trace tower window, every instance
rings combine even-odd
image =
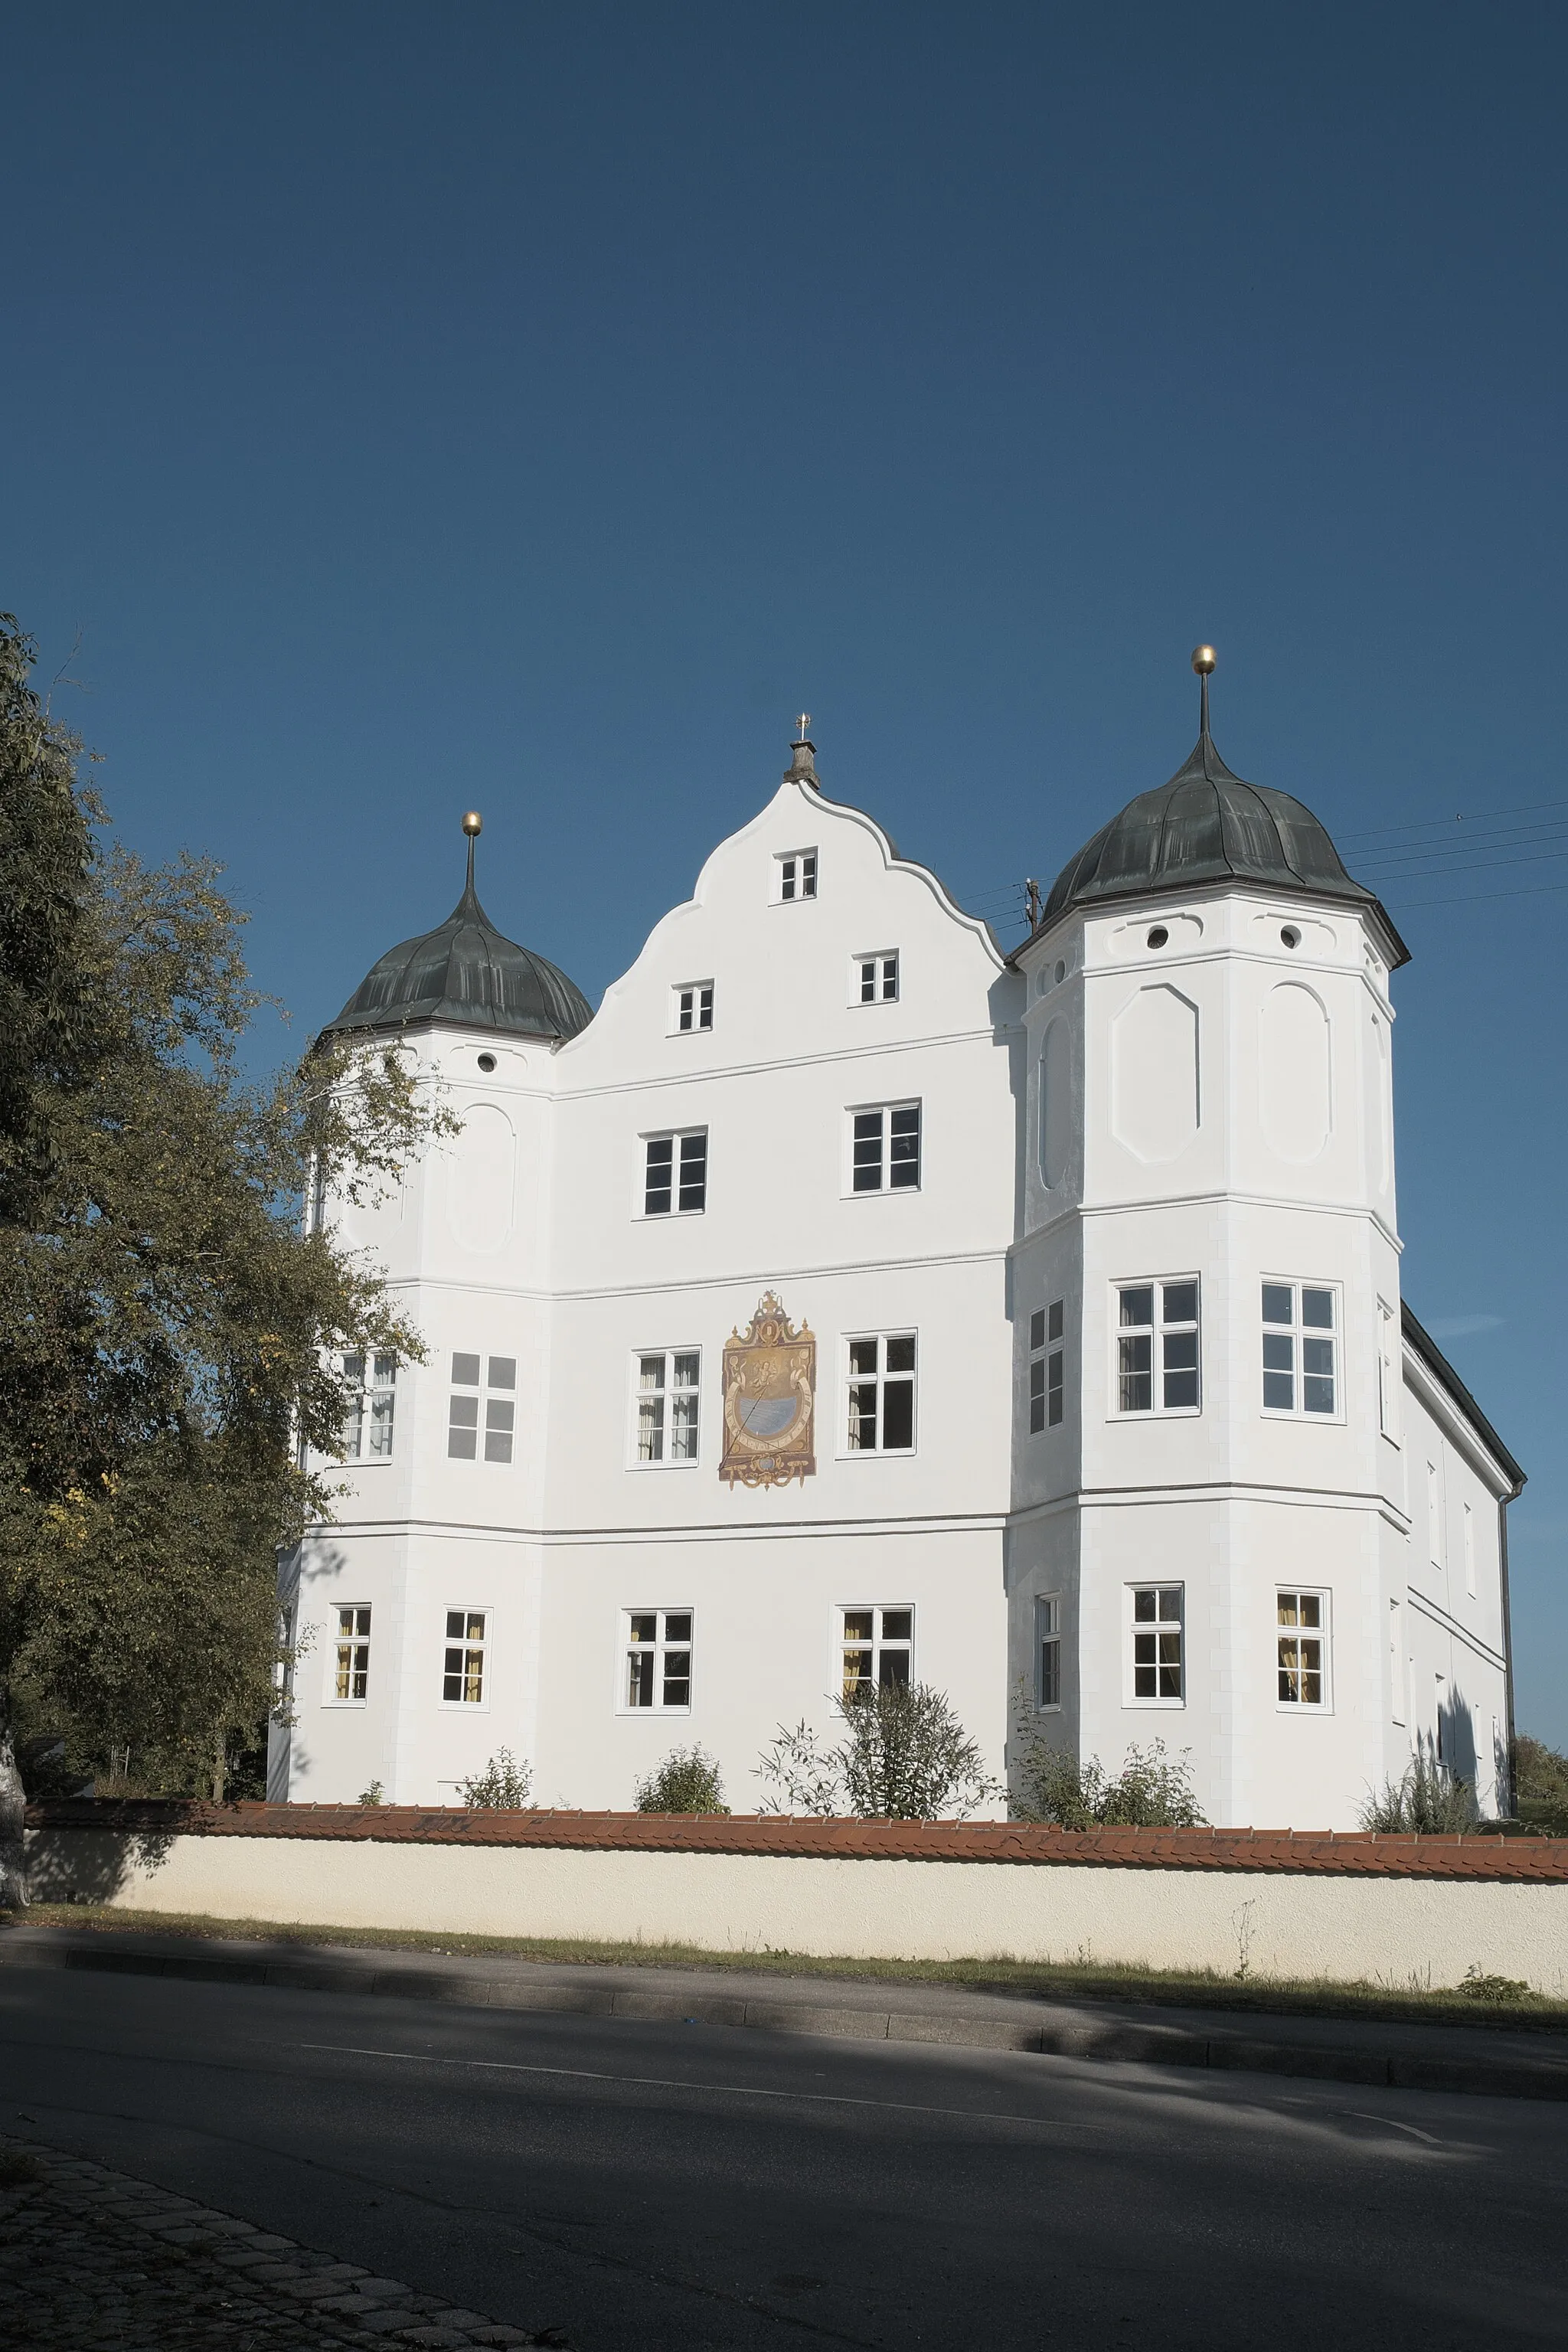
[[[331,1694],[334,1704],[363,1704],[367,1700],[372,1616],[371,1606],[341,1606],[337,1611]]]
[[[1184,1702],[1184,1587],[1177,1585],[1129,1588],[1131,1606],[1131,1674],[1133,1700],[1146,1704],[1179,1704]]]
[[[448,1413],[447,1458],[472,1461],[479,1459],[481,1429],[483,1436],[483,1460],[495,1464],[510,1464],[514,1456],[516,1360],[493,1355],[485,1360],[476,1353],[453,1353]]]
[[[396,1356],[387,1353],[353,1353],[342,1358],[342,1373],[353,1392],[342,1433],[342,1452],[349,1460],[385,1460],[392,1453],[395,1402]]]
[[[1278,1697],[1279,1705],[1321,1708],[1327,1704],[1326,1652],[1327,1596],[1320,1592],[1290,1591],[1277,1593],[1278,1645]]]
[[[481,1611],[457,1610],[446,1612],[446,1643],[443,1664],[443,1704],[480,1705],[484,1700],[487,1613]]]
[[[1061,1705],[1061,1601],[1058,1595],[1037,1599],[1037,1706],[1042,1709],[1056,1709]]]
[[[1117,1289],[1116,1374],[1116,1410],[1121,1415],[1194,1412],[1200,1404],[1199,1281],[1194,1276],[1121,1286]]]
[[[1064,1301],[1057,1300],[1047,1309],[1035,1310],[1030,1322],[1030,1352],[1029,1427],[1031,1434],[1061,1424],[1064,1412],[1065,1381],[1065,1349],[1061,1344],[1064,1329]]]
[[[1169,936],[1168,930],[1165,926],[1156,925],[1148,931],[1146,944],[1151,950],[1162,949],[1168,943]]]
[[[1337,1297],[1333,1287],[1266,1280],[1261,1286],[1263,1377],[1263,1406],[1267,1412],[1309,1417],[1333,1417],[1337,1410]]]

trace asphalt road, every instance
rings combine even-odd
[[[944,2048],[808,2039],[726,2029],[437,2008],[415,2001],[16,1969],[0,1977],[0,2129],[50,2141],[524,2328],[556,2328],[581,2352],[809,2352],[809,2346],[1035,2347],[1331,2347],[1421,2352],[1568,2344],[1568,2104],[1474,2099]]]

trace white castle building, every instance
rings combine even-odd
[[[1216,1824],[1354,1827],[1365,1793],[1429,1747],[1504,1807],[1510,1693],[1505,1510],[1523,1475],[1402,1298],[1393,1135],[1390,977],[1408,952],[1302,803],[1231,775],[1209,738],[1206,673],[1199,743],[1170,783],[1137,797],[1064,867],[1026,942],[1010,955],[868,815],[824,793],[805,725],[782,784],[756,818],[720,845],[595,1013],[563,973],[497,933],[469,884],[447,922],[383,957],[331,1028],[405,1043],[463,1122],[374,1213],[324,1208],[384,1269],[429,1348],[425,1364],[363,1363],[339,1515],[283,1564],[284,1598],[301,1642],[292,1729],[273,1732],[274,1798],[447,1803],[503,1745],[531,1763],[539,1801],[618,1809],[670,1748],[699,1742],[719,1759],[736,1810],[755,1809],[757,1757],[782,1722],[833,1730],[832,1694],[860,1676],[940,1685],[1000,1776],[1020,1708],[1057,1743],[1112,1766],[1154,1737],[1190,1756],[1204,1811]]]

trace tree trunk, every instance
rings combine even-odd
[[[14,1729],[8,1682],[0,1676],[0,1906],[25,1907],[28,1900],[26,1867],[24,1836],[25,1793],[15,1753]]]

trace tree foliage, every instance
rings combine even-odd
[[[726,1815],[731,1811],[724,1800],[721,1772],[716,1760],[697,1743],[689,1749],[674,1748],[657,1768],[634,1784],[636,1807],[640,1813]]]
[[[1096,1756],[1084,1760],[1047,1743],[1032,1727],[1024,1727],[1016,1738],[1016,1769],[1012,1808],[1014,1817],[1077,1831],[1103,1826],[1196,1827],[1205,1824],[1192,1785],[1192,1770],[1187,1752],[1170,1758],[1162,1740],[1156,1738],[1145,1748],[1131,1744],[1120,1771],[1110,1775]]]
[[[1568,1757],[1529,1735],[1521,1733],[1513,1741],[1512,1777],[1515,1812],[1521,1822],[1552,1835],[1568,1837]]]
[[[492,1756],[482,1771],[460,1784],[464,1801],[470,1808],[499,1810],[525,1810],[531,1807],[531,1768],[526,1760],[520,1763],[504,1745]]]
[[[217,867],[191,856],[153,871],[106,839],[102,807],[78,782],[79,742],[46,711],[29,681],[32,647],[11,616],[0,616],[0,1810],[10,1789],[8,1690],[20,1727],[59,1731],[89,1767],[131,1749],[144,1786],[223,1790],[229,1755],[274,1703],[276,1551],[331,1511],[332,1481],[303,1466],[300,1444],[333,1455],[349,1396],[336,1360],[354,1349],[423,1354],[378,1277],[329,1231],[303,1233],[298,1210],[314,1173],[347,1200],[374,1198],[445,1113],[430,1110],[398,1051],[326,1045],[261,1085],[246,1080],[238,1051],[258,1003],[240,952],[241,919],[219,889]]]
[[[803,1719],[793,1731],[780,1725],[774,1740],[759,1760],[758,1772],[766,1791],[762,1811],[907,1820],[963,1818],[1005,1792],[986,1770],[981,1748],[965,1732],[945,1694],[929,1685],[859,1684],[834,1703],[845,1734],[837,1745],[824,1749]]]

